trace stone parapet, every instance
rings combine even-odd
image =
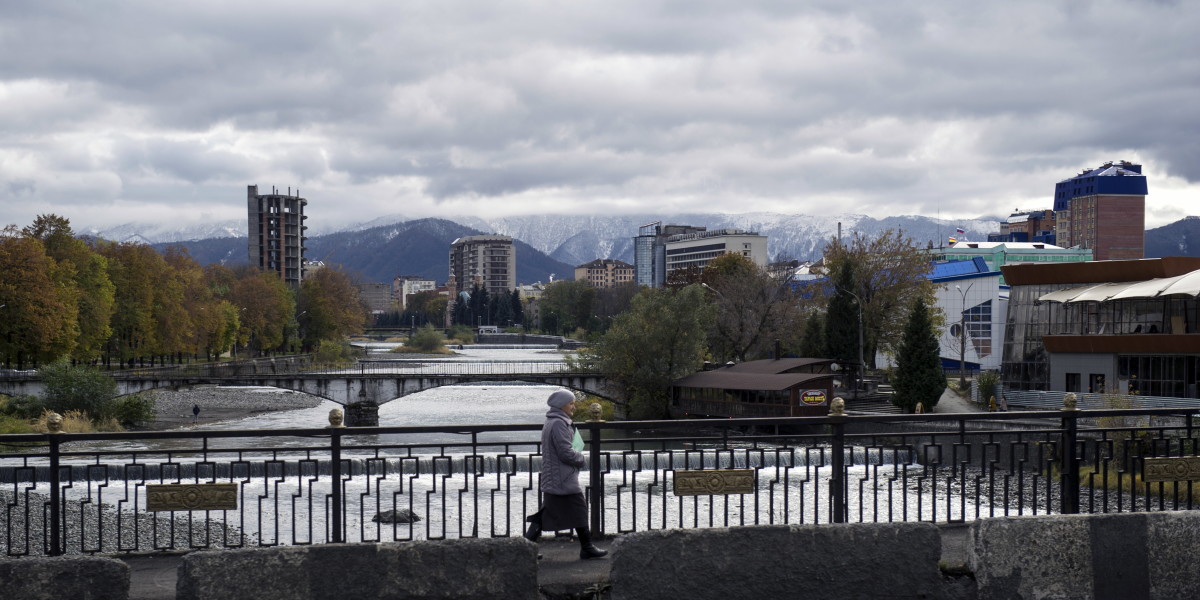
[[[0,560],[0,598],[30,600],[123,600],[129,598],[130,580],[130,568],[123,562],[116,559],[100,557],[65,556],[61,557],[31,557],[9,560]]]
[[[947,592],[938,566],[941,544],[938,527],[924,523],[793,526],[766,526],[642,532],[623,536],[613,544],[610,580],[613,600],[770,598],[777,599],[796,598],[857,599],[871,597],[945,598]]]
[[[1200,562],[1195,559],[1200,536],[1200,513],[1176,511],[1171,512],[996,518],[978,521],[971,526],[969,565],[977,579],[980,599],[1023,598],[1143,598],[1155,600],[1195,598],[1200,586]]]
[[[521,538],[496,538],[373,544],[346,544],[195,552],[184,557],[177,583],[177,598],[181,600],[273,600],[368,598],[405,600],[458,598],[465,599],[520,598],[538,599],[536,546]]]

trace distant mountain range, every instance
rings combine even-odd
[[[808,260],[818,259],[825,245],[840,232],[845,239],[857,232],[872,236],[888,229],[898,229],[921,244],[937,245],[961,227],[966,232],[957,237],[980,241],[999,229],[1000,217],[953,221],[920,216],[906,216],[875,219],[861,215],[822,217],[768,213],[724,214],[696,214],[595,216],[538,215],[485,220],[476,218],[405,220],[401,217],[386,217],[341,231],[311,236],[307,243],[307,258],[340,264],[366,281],[391,281],[396,275],[417,275],[438,281],[447,279],[449,245],[458,237],[494,233],[512,236],[517,242],[517,275],[520,283],[573,278],[574,267],[599,258],[611,258],[633,263],[633,240],[640,226],[657,221],[667,224],[706,226],[709,230],[732,228],[758,232],[768,237],[768,252],[772,261],[791,259]],[[140,229],[132,225],[89,233],[108,239],[144,241],[161,248],[174,243],[185,246],[199,263],[245,264],[248,259],[244,223],[220,223],[198,230]],[[1200,256],[1200,218],[1192,217],[1146,232],[1146,256],[1150,258],[1173,255]]]

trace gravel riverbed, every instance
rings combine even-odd
[[[155,420],[147,424],[144,429],[160,430],[190,427],[218,421],[232,420],[266,412],[310,408],[320,405],[323,399],[306,394],[273,388],[205,386],[176,390],[158,390],[153,393],[156,415]],[[192,414],[195,407],[200,409],[198,414]]]

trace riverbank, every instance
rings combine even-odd
[[[269,412],[311,408],[321,404],[322,398],[278,388],[253,387],[197,386],[175,390],[157,390],[153,392],[155,403],[155,419],[139,428],[145,430],[164,430],[198,428],[211,423],[239,419]]]

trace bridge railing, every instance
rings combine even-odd
[[[583,473],[593,530],[609,534],[658,529],[777,524],[907,521],[952,522],[1011,515],[1186,510],[1200,502],[1188,478],[1200,472],[1193,463],[1171,481],[1155,481],[1148,466],[1153,457],[1200,460],[1194,411],[1136,409],[915,415],[864,415],[774,419],[735,419],[580,423],[588,464]],[[516,536],[522,533],[525,517],[539,509],[540,424],[430,427],[323,428],[245,431],[182,431],[0,435],[0,547],[6,555],[131,552],[371,541]],[[178,502],[165,508],[154,503],[172,496]]]

